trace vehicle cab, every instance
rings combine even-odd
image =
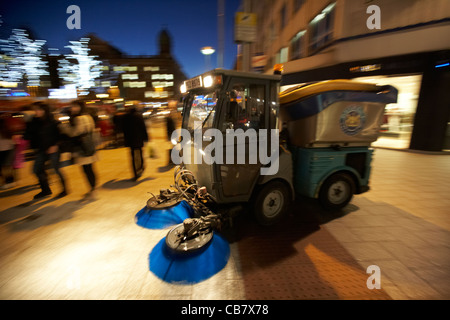
[[[190,134],[191,140],[191,161],[183,162],[184,166],[194,174],[199,184],[206,187],[211,196],[219,203],[248,202],[254,194],[255,188],[275,179],[280,180],[285,186],[283,191],[292,198],[292,162],[290,154],[280,155],[277,173],[270,175],[261,175],[261,168],[267,165],[266,161],[261,162],[260,152],[262,144],[266,145],[269,154],[271,144],[278,148],[279,130],[279,93],[280,75],[266,75],[217,69],[192,79],[185,81],[181,89],[184,94],[184,99],[182,128],[187,130]],[[204,152],[210,144],[215,144],[215,154],[222,152],[223,158],[211,162],[203,157],[203,161],[198,161],[198,155],[206,156]],[[209,129],[217,129],[222,137],[211,137],[207,134]],[[240,132],[239,137],[229,137],[230,132]],[[237,158],[245,152],[245,161]],[[275,133],[271,135],[260,136],[264,132]],[[195,137],[196,132],[201,133],[201,137]]]

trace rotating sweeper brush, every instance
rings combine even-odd
[[[229,217],[229,211],[218,209],[214,201],[208,193],[205,187],[199,187],[192,172],[177,166],[174,172],[175,190],[166,189],[160,190],[159,195],[154,195],[147,201],[147,205],[136,216],[136,223],[141,226],[152,229],[161,229],[173,225],[177,225],[168,232],[165,242],[168,248],[175,253],[179,253],[199,250],[210,243],[213,237],[213,230],[220,230],[224,223]],[[215,213],[216,209],[219,213]]]
[[[224,268],[227,263],[230,252],[229,244],[220,234],[214,232],[221,229],[225,223],[229,223],[232,215],[237,211],[233,208],[219,207],[217,205],[207,192],[206,188],[198,186],[194,176],[190,171],[177,167],[174,174],[175,190],[165,189],[160,191],[159,195],[153,195],[147,202],[147,206],[141,210],[140,215],[137,219],[138,224],[147,216],[147,228],[165,227],[169,224],[174,225],[163,239],[154,247],[149,256],[149,268],[157,277],[169,283],[188,284],[200,282],[212,276]]]

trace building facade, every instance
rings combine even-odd
[[[266,62],[262,72],[271,73],[274,65],[281,62],[284,66],[282,88],[307,82],[334,79],[351,79],[395,86],[399,91],[398,103],[386,106],[382,135],[375,145],[397,148],[430,151],[439,151],[450,149],[450,89],[450,12],[450,1],[445,0],[259,0],[242,0],[242,6],[257,14],[257,40],[249,45],[250,58],[263,57]]]
[[[110,96],[115,98],[119,97],[124,99],[144,102],[157,103],[165,102],[169,100],[176,100],[180,96],[179,87],[187,79],[180,66],[171,54],[172,41],[166,29],[162,30],[159,35],[158,41],[159,45],[159,54],[151,56],[130,56],[124,55],[121,51],[94,35],[89,35],[90,40],[89,44],[90,54],[95,56],[102,61],[101,68],[102,74],[96,81],[96,86],[95,93],[97,97],[105,97]]]

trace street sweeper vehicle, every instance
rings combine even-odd
[[[148,200],[146,210],[164,210],[169,215],[175,211],[183,211],[185,219],[169,231],[166,237],[166,246],[175,252],[184,252],[198,250],[210,242],[214,232],[224,226],[239,209],[239,205],[247,205],[255,216],[258,222],[264,225],[271,225],[281,218],[297,195],[318,199],[326,209],[338,210],[347,205],[354,195],[368,191],[373,151],[369,146],[378,138],[385,106],[390,103],[396,103],[398,91],[394,87],[355,82],[348,80],[334,80],[302,84],[280,92],[281,75],[268,75],[217,69],[184,82],[181,89],[184,96],[182,126],[173,137],[177,144],[172,151],[172,160],[179,164],[174,171],[174,190],[165,189]]]

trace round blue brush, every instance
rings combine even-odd
[[[211,277],[223,269],[227,264],[230,254],[230,248],[228,243],[219,233],[215,233],[209,243],[200,249],[192,252],[190,251],[183,253],[175,253],[167,247],[164,238],[156,245],[149,255],[149,268],[156,276],[164,281],[171,283],[184,284],[194,284],[205,280]]]
[[[163,229],[167,227],[182,223],[186,219],[191,217],[194,215],[194,211],[187,202],[183,200],[179,202],[175,205],[163,208],[155,209],[150,209],[147,207],[145,207],[136,214],[135,219],[136,224],[144,228],[153,229]]]

